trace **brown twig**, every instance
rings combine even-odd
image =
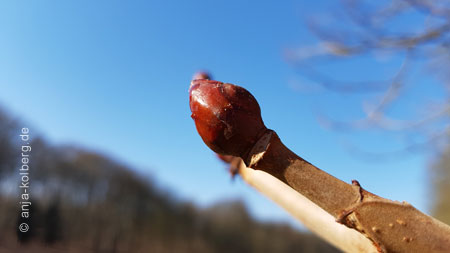
[[[284,183],[268,173],[263,171],[248,168],[240,158],[235,158],[240,160],[239,167],[239,174],[246,182],[267,197],[282,207],[294,217],[305,225],[310,230],[331,244],[346,252],[377,252],[377,249],[369,239],[355,230],[349,228],[335,221],[334,217],[325,211],[313,202]]]
[[[241,157],[247,166],[259,171],[264,171],[290,187],[313,202],[332,216],[340,223],[359,232],[371,240],[380,252],[450,252],[450,227],[422,213],[409,204],[388,200],[375,195],[361,188],[359,184],[348,184],[319,169],[301,158],[291,151],[283,144],[274,131],[266,128],[261,118],[259,105],[254,97],[246,90],[241,87],[210,80],[193,80],[190,90],[190,106],[197,129],[204,142],[214,151],[223,154]]]

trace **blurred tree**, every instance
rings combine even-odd
[[[447,148],[444,152],[439,155],[440,158],[432,165],[431,170],[431,183],[434,189],[433,199],[434,203],[433,209],[433,213],[435,217],[448,224],[450,224],[450,166],[450,148]]]
[[[0,181],[12,171],[14,167],[19,162],[18,156],[20,149],[18,146],[20,130],[18,124],[18,120],[17,120],[10,116],[7,112],[0,108]]]
[[[59,201],[58,200],[54,200],[49,206],[46,211],[43,218],[44,236],[44,242],[47,244],[53,244],[62,239],[62,222],[61,218]]]
[[[409,136],[404,150],[411,150],[430,145],[447,144],[446,138],[449,124],[449,97],[450,77],[448,70],[450,63],[450,1],[405,0],[385,1],[343,0],[336,11],[323,17],[319,15],[307,20],[310,30],[318,39],[318,43],[312,46],[305,46],[288,52],[288,57],[302,76],[312,80],[326,89],[344,94],[369,94],[363,105],[365,118],[347,121],[329,120],[325,122],[337,129],[379,129]],[[369,68],[371,75],[389,64],[389,68],[399,65],[393,75],[382,80],[365,80],[352,69],[343,69],[346,64],[355,60]],[[406,104],[406,100],[398,101],[414,85],[420,86],[421,93],[415,93],[413,98],[417,104],[416,108],[403,105],[404,115],[395,115],[390,111],[395,107],[401,107],[400,101]],[[441,97],[435,94],[436,100],[430,99],[430,90],[443,93]],[[420,110],[412,113],[409,119],[403,119],[410,108]],[[414,135],[421,135],[423,142],[415,142]],[[437,79],[442,88],[433,87]],[[322,71],[332,72],[333,76],[328,76]],[[339,80],[353,78],[358,80]],[[356,71],[365,72],[364,68]],[[350,71],[355,74],[349,76]],[[427,72],[421,71],[428,68]],[[343,75],[338,74],[345,71]]]
[[[332,13],[324,16],[317,15],[307,20],[310,30],[319,41],[311,46],[304,46],[288,52],[288,58],[296,68],[303,78],[311,80],[327,90],[347,95],[355,95],[364,97],[362,106],[365,116],[359,119],[339,120],[323,117],[319,118],[326,126],[339,130],[375,130],[382,131],[403,139],[403,148],[396,151],[382,152],[370,152],[365,149],[353,147],[353,152],[361,157],[379,160],[398,157],[412,151],[434,151],[440,153],[442,158],[433,168],[432,184],[436,198],[433,212],[440,218],[450,223],[450,202],[450,180],[449,151],[441,151],[448,148],[450,100],[450,18],[450,1],[416,0],[373,1],[363,0],[342,0]],[[381,76],[387,71],[381,71],[386,64],[390,67],[397,65],[396,69],[391,75],[379,80],[365,80],[363,72],[368,69],[372,77],[375,73]],[[346,64],[355,60],[364,65],[366,69],[345,69]],[[325,75],[330,71],[334,75]],[[343,71],[347,75],[339,75]]]

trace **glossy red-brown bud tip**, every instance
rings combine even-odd
[[[208,72],[204,71],[200,71],[198,72],[197,72],[193,75],[192,80],[204,79],[208,79],[208,80],[212,79],[210,74]],[[189,88],[189,92],[191,90],[193,83],[192,81],[191,84]]]
[[[195,73],[193,77],[192,76],[192,80],[203,79],[212,79],[210,74],[208,72],[204,71],[200,71],[196,73]]]
[[[242,157],[247,154],[259,138],[266,130],[260,114],[260,108],[255,98],[245,89],[237,85],[202,79],[204,80],[193,80],[191,84],[190,93],[190,107],[195,124],[198,132],[207,146],[217,153]]]

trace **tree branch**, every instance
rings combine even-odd
[[[256,170],[246,167],[241,158],[235,158],[239,160],[239,173],[243,180],[250,185],[283,208],[304,225],[311,231],[341,250],[345,252],[377,252],[377,249],[369,239],[356,231],[336,222],[333,216],[332,216],[310,200],[293,189],[281,181],[266,172]]]

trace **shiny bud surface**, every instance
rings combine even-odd
[[[198,80],[193,80],[189,89],[190,95],[190,107],[195,124],[198,132],[207,146],[217,153],[226,155],[230,155],[243,157],[247,154],[259,138],[266,130],[260,114],[260,108],[255,98],[245,89],[236,85],[210,80],[200,79]]]
[[[200,72],[196,72],[192,78],[192,80],[203,79],[211,79],[211,75],[208,72],[204,71],[198,71]]]

